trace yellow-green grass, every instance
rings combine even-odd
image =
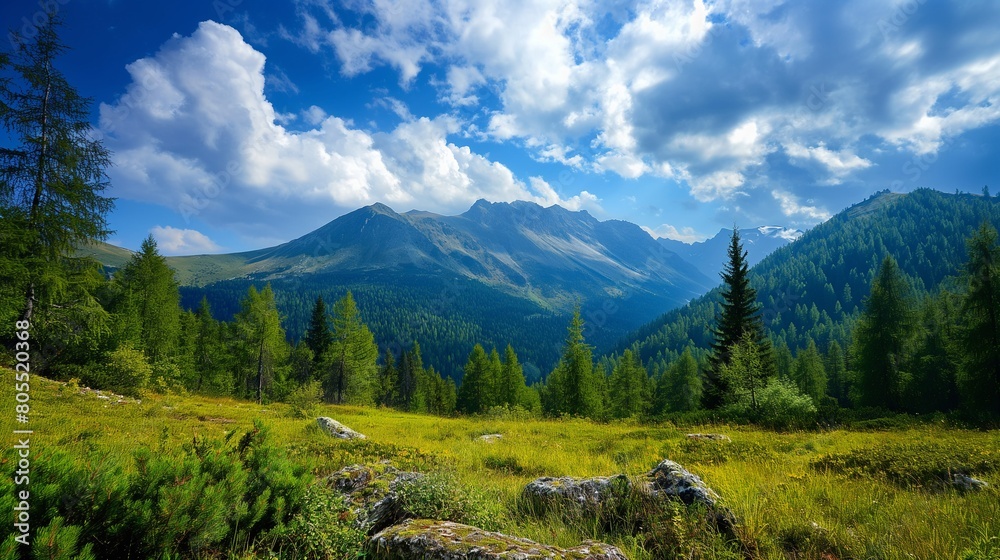
[[[665,457],[677,460],[717,491],[739,520],[738,533],[752,556],[766,558],[832,558],[824,553],[839,552],[842,558],[1000,558],[1000,477],[995,470],[978,476],[991,486],[978,493],[895,484],[877,475],[849,477],[811,467],[819,457],[880,446],[924,442],[962,446],[1000,455],[1000,433],[959,430],[931,425],[896,431],[862,432],[841,431],[777,433],[744,427],[710,426],[681,430],[671,425],[603,424],[580,420],[524,420],[477,418],[444,418],[362,407],[319,406],[315,414],[329,416],[368,436],[368,444],[353,444],[331,439],[315,430],[310,419],[292,418],[287,404],[262,405],[226,398],[148,394],[139,403],[113,404],[69,386],[33,376],[31,390],[32,451],[35,461],[44,461],[47,451],[61,449],[72,453],[98,449],[112,456],[129,457],[138,446],[170,450],[199,437],[222,437],[230,431],[248,431],[255,419],[264,419],[276,441],[321,476],[355,461],[388,459],[399,467],[452,472],[465,487],[478,489],[500,502],[507,513],[496,521],[503,531],[549,544],[572,546],[589,537],[619,544],[633,560],[650,558],[636,540],[568,524],[553,518],[533,519],[516,513],[515,499],[526,483],[538,476],[640,475]],[[13,372],[4,369],[0,402],[9,403],[3,422],[7,433],[24,426],[14,424]],[[684,435],[692,431],[724,433],[733,439],[727,443],[690,441]],[[477,436],[498,432],[504,437],[493,444],[477,440]],[[809,546],[819,540],[836,546]]]

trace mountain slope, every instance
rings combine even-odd
[[[427,362],[456,377],[475,342],[501,346],[511,342],[526,360],[545,372],[555,364],[572,308],[578,303],[589,324],[588,341],[604,349],[641,324],[707,291],[714,283],[686,261],[660,245],[638,226],[618,220],[599,221],[586,212],[572,212],[557,206],[545,208],[529,202],[495,203],[480,201],[460,216],[442,216],[425,212],[397,213],[385,205],[375,204],[347,214],[306,235],[276,247],[235,254],[167,258],[177,272],[186,306],[193,306],[205,294],[223,319],[233,315],[248,285],[272,282],[291,337],[298,338],[303,334],[312,302],[318,294],[331,301],[350,288],[382,346],[407,346],[417,339],[432,356]]]
[[[965,241],[985,219],[1000,226],[1000,200],[967,194],[947,194],[926,188],[905,195],[882,192],[844,211],[802,235],[797,241],[772,253],[751,269],[752,281],[757,290],[765,323],[774,338],[787,343],[792,349],[804,347],[810,335],[823,351],[832,339],[846,347],[850,340],[850,333],[879,264],[886,254],[893,256],[918,294],[933,292],[948,278],[955,275],[966,260]],[[633,334],[629,340],[638,343],[644,359],[671,360],[690,342],[701,349],[709,346],[720,295],[718,288],[687,305],[666,314]]]
[[[667,238],[656,239],[659,243],[694,265],[705,275],[712,279],[718,279],[726,259],[727,249],[734,230],[724,228],[713,237],[704,241],[690,244]],[[776,226],[762,226],[750,229],[741,229],[740,236],[747,254],[747,260],[750,266],[755,265],[771,253],[801,237],[802,231]]]

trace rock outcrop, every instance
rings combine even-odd
[[[366,439],[366,436],[347,427],[339,422],[328,417],[318,417],[316,421],[318,425],[324,432],[333,437],[340,439]]]
[[[521,493],[521,503],[528,511],[537,514],[551,509],[569,515],[580,514],[595,515],[605,518],[609,515],[617,515],[618,507],[625,499],[677,500],[688,506],[703,507],[722,532],[731,534],[735,520],[731,513],[719,503],[720,497],[697,476],[670,460],[664,460],[642,477],[630,478],[623,474],[610,477],[576,478],[567,477],[557,478],[546,477],[537,479],[529,483]]]
[[[569,477],[543,477],[530,482],[522,492],[522,503],[535,512],[541,512],[552,508],[567,510],[566,513],[570,513],[596,510],[608,504],[611,499],[625,497],[630,491],[632,483],[624,474],[610,477],[573,478]]]
[[[539,544],[529,540],[488,531],[466,525],[446,521],[410,520],[381,531],[368,542],[368,555],[376,560],[628,560],[618,549],[610,545],[588,541],[577,547],[565,549]]]
[[[333,487],[346,498],[356,519],[356,526],[370,535],[413,516],[404,506],[400,500],[399,489],[403,485],[419,479],[425,475],[415,472],[399,471],[389,465],[379,465],[375,468],[362,465],[352,465],[338,471],[327,478],[327,484]]]
[[[502,439],[504,435],[496,433],[498,434],[487,434],[479,436],[476,440],[487,443],[494,443]]]

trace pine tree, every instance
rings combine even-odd
[[[709,409],[719,408],[727,399],[731,388],[721,372],[731,361],[733,348],[747,337],[758,347],[756,353],[760,361],[763,374],[768,376],[774,369],[770,345],[765,336],[755,289],[750,286],[747,254],[741,243],[738,228],[734,227],[728,251],[728,261],[721,275],[724,282],[722,309],[716,320],[710,359],[710,367],[706,374],[702,405]]]
[[[678,359],[673,363],[657,385],[658,397],[664,404],[665,412],[687,412],[696,410],[700,407],[702,392],[702,381],[697,362],[692,355],[691,348],[687,347]]]
[[[274,294],[269,283],[259,292],[252,285],[248,290],[247,295],[241,304],[241,310],[235,318],[235,327],[239,337],[238,365],[241,384],[249,394],[253,394],[258,403],[263,402],[264,389],[274,381],[277,366],[283,362],[288,351],[280,316],[275,304]]]
[[[806,348],[798,352],[795,362],[794,371],[792,378],[802,393],[812,398],[813,402],[818,405],[826,395],[828,381],[826,372],[814,341],[810,338]]]
[[[631,349],[626,349],[614,368],[609,382],[610,394],[610,415],[614,418],[638,418],[648,413],[650,408],[650,403],[648,391],[648,374],[636,355]]]
[[[847,394],[847,371],[843,349],[837,341],[832,340],[827,352],[826,369],[828,376],[828,380],[827,391],[829,395],[837,400],[842,407],[848,405]]]
[[[74,267],[67,267],[65,261],[78,245],[94,239],[104,239],[109,234],[106,217],[114,201],[101,195],[109,184],[105,171],[110,164],[109,151],[91,135],[90,100],[79,96],[53,63],[66,49],[57,36],[58,19],[53,17],[41,27],[31,42],[20,38],[12,62],[4,56],[0,64],[0,120],[12,145],[0,147],[0,259],[0,269],[10,273],[3,291],[20,293],[19,315],[21,320],[32,320],[37,302],[45,310],[63,306],[68,302],[78,310],[84,309],[80,294],[72,290]]]
[[[765,363],[765,358],[762,354],[760,345],[756,339],[753,332],[748,330],[744,332],[742,339],[730,349],[730,361],[723,365],[719,375],[729,390],[726,394],[728,402],[735,402],[743,398],[749,398],[751,410],[755,413],[759,410],[759,396],[773,374],[767,367]]]
[[[974,414],[990,416],[995,420],[1000,419],[1000,247],[997,230],[985,222],[967,243],[969,257],[965,273],[967,288],[961,307],[962,328],[959,338],[962,351],[961,378],[964,397],[970,411]]]
[[[384,355],[384,359],[379,374],[379,393],[376,401],[377,405],[394,407],[399,405],[399,401],[397,392],[398,374],[394,355],[388,348]]]
[[[957,378],[958,374],[958,361],[954,356],[955,339],[955,315],[951,303],[952,295],[943,292],[937,297],[926,297],[920,311],[920,319],[912,356],[907,368],[912,375],[905,394],[905,402],[907,410],[920,413],[952,410],[957,406],[958,396]]]
[[[332,340],[324,353],[322,360],[327,397],[331,402],[340,403],[371,404],[374,400],[378,369],[377,366],[378,350],[372,333],[362,321],[351,292],[349,292],[334,305]]]
[[[559,414],[563,413],[595,418],[601,414],[602,410],[600,389],[603,380],[596,377],[592,354],[592,348],[584,342],[583,331],[583,322],[577,307],[571,320],[562,356],[554,372],[550,376],[555,378],[560,401],[555,407]]]
[[[134,332],[125,334],[133,347],[144,352],[152,366],[170,358],[177,343],[180,330],[180,298],[178,284],[174,278],[174,271],[166,263],[166,259],[159,254],[156,242],[151,235],[143,241],[140,249],[113,278],[120,288],[121,298],[115,310],[117,315],[133,327]]]
[[[305,339],[306,343],[313,353],[315,362],[318,363],[332,342],[333,336],[329,324],[325,303],[321,296],[317,296],[313,309],[309,325]]]
[[[474,414],[485,412],[488,399],[490,367],[490,359],[481,345],[476,343],[464,368],[462,382],[458,389],[457,402],[458,409],[467,414]]]
[[[513,407],[519,405],[524,406],[524,395],[527,389],[523,369],[519,362],[513,347],[508,344],[505,351],[504,359],[498,384],[498,404]]]
[[[886,407],[891,410],[901,410],[904,376],[901,368],[906,361],[912,330],[910,290],[894,259],[886,255],[873,282],[870,295],[863,303],[864,311],[855,330],[852,351],[854,370],[854,401],[862,405]]]

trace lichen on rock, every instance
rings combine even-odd
[[[373,536],[368,545],[367,553],[375,560],[628,560],[617,548],[610,545],[588,541],[576,547],[565,549],[537,543],[526,539],[489,531],[453,522],[418,519],[405,522],[388,528]]]

